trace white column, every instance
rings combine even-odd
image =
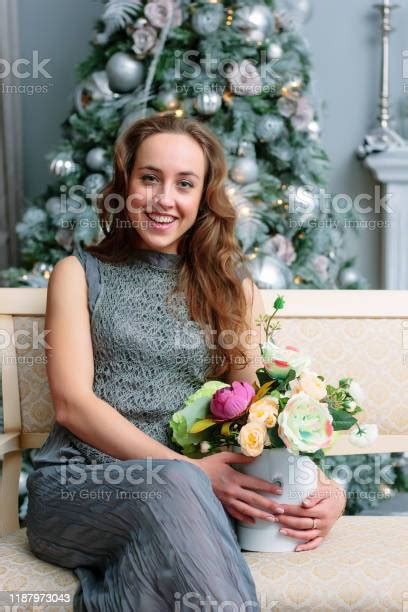
[[[384,194],[389,196],[386,207],[389,211],[385,210],[384,215],[386,226],[383,231],[383,237],[382,256],[384,289],[408,289],[408,147],[390,147],[386,152],[371,154],[365,158],[364,163],[373,173],[375,177],[384,185]]]

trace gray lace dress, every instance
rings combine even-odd
[[[208,600],[228,611],[227,600],[234,610],[246,603],[246,610],[259,610],[254,582],[236,538],[234,523],[213,491],[210,479],[200,468],[183,460],[145,459],[119,460],[87,444],[56,422],[46,441],[34,458],[34,470],[28,477],[27,535],[32,552],[41,559],[73,570],[79,581],[73,604],[74,611],[133,612],[163,612],[167,610],[213,610]],[[138,249],[125,264],[112,264],[101,261],[79,248],[74,253],[84,267],[88,288],[88,302],[94,358],[94,392],[147,434],[173,449],[168,424],[171,414],[183,406],[185,398],[205,382],[210,356],[201,328],[189,318],[188,310],[182,295],[172,295],[181,256]],[[239,273],[241,277],[248,272],[242,269]]]

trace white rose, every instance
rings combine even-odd
[[[375,424],[365,424],[358,426],[356,424],[351,428],[350,433],[350,442],[355,446],[362,448],[369,446],[377,439],[378,435],[378,426]]]

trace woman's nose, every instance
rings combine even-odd
[[[171,191],[171,189],[170,189],[165,192],[164,192],[157,194],[156,199],[157,204],[162,207],[165,208],[174,206],[175,202],[175,199]]]

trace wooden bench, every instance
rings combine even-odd
[[[278,339],[303,348],[313,356],[313,368],[334,383],[342,376],[353,376],[368,393],[366,421],[378,423],[381,434],[370,452],[380,453],[408,451],[408,317],[408,291],[292,291],[280,292],[286,297],[286,306],[281,316],[282,328]],[[408,609],[408,519],[401,516],[343,516],[320,547],[314,551],[299,553],[244,553],[256,581],[258,596],[264,610],[340,611],[347,610],[371,611]],[[39,448],[46,438],[53,422],[53,409],[47,381],[43,345],[34,341],[43,331],[47,289],[20,288],[16,289],[0,289],[0,318],[2,381],[4,412],[4,433],[0,435],[0,457],[4,458],[0,487],[0,591],[59,591],[75,593],[78,581],[71,571],[42,562],[30,552],[24,528],[20,528],[18,518],[18,486],[22,449]],[[351,447],[344,435],[330,451],[332,455],[365,454],[368,450]],[[271,312],[276,292],[263,291],[266,311]]]

